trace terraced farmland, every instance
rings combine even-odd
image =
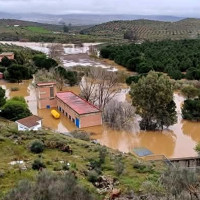
[[[195,39],[199,37],[200,31],[200,19],[186,19],[176,22],[167,22],[157,21],[145,20],[123,21],[115,21],[106,23],[99,25],[97,25],[88,29],[83,30],[82,33],[85,34],[102,37],[118,40],[122,40],[124,37],[124,33],[128,31],[132,31],[133,33],[137,35],[137,39],[140,40],[148,40],[152,41],[153,40],[176,39]]]

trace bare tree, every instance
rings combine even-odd
[[[61,59],[60,58],[63,54],[64,53],[64,49],[62,44],[54,43],[56,44],[53,44],[49,45],[49,56],[54,59],[58,62],[61,63]]]
[[[56,69],[53,68],[49,70],[50,71],[44,69],[40,70],[39,69],[35,75],[35,83],[42,82],[52,82],[50,81],[56,82],[58,90],[62,91],[63,89],[63,88],[67,82],[68,81],[64,78],[65,77],[61,75]]]
[[[81,91],[81,96],[87,100],[97,105],[100,109],[104,110],[105,105],[111,101],[120,90],[118,78],[118,76],[116,72],[111,72],[101,68],[94,68],[93,66],[85,76],[83,80],[80,85]]]
[[[116,100],[112,100],[106,105],[103,114],[103,120],[107,125],[113,129],[121,130],[125,130],[129,131],[133,129],[134,128],[138,129],[138,124],[136,118],[135,109],[131,104],[124,102],[119,102]]]
[[[95,82],[96,83],[95,79],[87,77],[88,76],[83,77],[81,83],[80,81],[81,95],[86,101],[89,101],[94,104],[95,103],[97,99],[97,94],[96,96],[97,90],[96,92],[97,88],[96,86]]]

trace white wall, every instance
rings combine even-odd
[[[29,131],[33,130],[36,131],[41,129],[42,127],[42,120],[38,121],[39,124],[36,126],[29,128],[17,122],[18,127],[18,131]]]

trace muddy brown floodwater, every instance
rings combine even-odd
[[[87,128],[83,129],[92,133],[92,139],[98,140],[102,144],[114,149],[117,149],[123,152],[130,152],[136,147],[145,147],[152,151],[155,155],[164,155],[171,158],[174,157],[183,157],[196,156],[194,149],[196,143],[200,141],[200,123],[191,122],[182,120],[181,115],[180,108],[184,100],[184,99],[179,93],[175,93],[174,98],[177,106],[178,120],[177,124],[171,126],[168,130],[160,131],[151,131],[147,132],[143,131],[134,131],[130,133],[121,131],[114,131],[104,126],[100,126]],[[71,131],[76,129],[75,125],[64,116],[61,114],[61,119],[55,119],[50,115],[50,110],[46,109],[38,110],[37,107],[35,92],[35,89],[32,84],[32,80],[26,81],[21,82],[23,83],[9,83],[0,79],[0,84],[6,91],[6,96],[9,98],[15,96],[24,96],[27,102],[32,113],[38,115],[43,118],[43,125],[56,131],[62,132],[66,132]],[[120,94],[117,97],[118,100],[125,101],[127,92],[127,90],[122,90]],[[70,88],[66,88],[68,91],[69,89],[79,94],[79,87],[72,87]],[[11,90],[12,87],[18,87],[19,91],[12,92]]]
[[[92,133],[92,139],[96,139],[100,143],[114,149],[117,149],[123,152],[132,152],[133,148],[138,147],[145,147],[157,155],[164,155],[170,158],[181,157],[188,157],[197,155],[194,149],[197,142],[200,142],[200,123],[182,120],[181,113],[181,105],[183,104],[184,98],[178,93],[174,93],[174,99],[177,106],[178,122],[174,125],[163,131],[146,132],[144,131],[133,131],[129,133],[121,131],[114,131],[104,126],[94,127],[83,129]],[[32,113],[43,118],[43,125],[56,131],[61,132],[67,132],[76,129],[75,125],[64,116],[61,114],[61,119],[54,119],[51,115],[49,109],[38,110],[36,101],[35,90],[32,84],[32,80],[24,81],[20,84],[14,83],[7,83],[6,81],[0,80],[0,84],[6,91],[6,96],[9,98],[15,96],[24,96]],[[86,66],[89,65],[99,66],[105,68],[115,71],[116,70],[124,71],[124,68],[115,64],[114,62],[106,60],[96,60],[89,57],[87,53],[91,45],[97,45],[95,44],[86,44],[88,43],[78,46],[71,44],[67,44],[63,45],[64,49],[64,54],[62,58],[65,67],[72,67],[78,65]],[[38,50],[48,54],[50,44],[46,43],[33,43],[11,42],[4,42],[2,43],[13,44]],[[122,89],[120,93],[116,97],[117,100],[122,101],[130,100],[127,89]],[[79,87],[71,87],[64,90],[71,90],[77,94],[81,93]],[[12,92],[11,87],[18,87],[19,91]]]

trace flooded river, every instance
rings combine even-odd
[[[164,155],[171,158],[196,156],[196,152],[194,150],[196,143],[200,141],[200,123],[191,122],[182,120],[181,113],[181,106],[184,100],[180,93],[174,93],[174,99],[177,106],[178,122],[167,130],[150,132],[138,131],[134,131],[130,133],[110,130],[110,129],[104,126],[94,127],[83,129],[92,133],[92,138],[98,140],[98,142],[111,148],[119,150],[123,152],[132,152],[133,148],[138,147],[145,147],[157,155]],[[8,83],[0,79],[0,84],[6,91],[6,96],[9,98],[15,96],[24,96],[32,113],[43,118],[43,125],[56,131],[63,132],[71,131],[76,129],[75,125],[64,116],[61,114],[61,119],[54,119],[51,115],[49,109],[38,110],[36,101],[35,90],[32,84],[32,80],[21,83]],[[63,59],[66,67],[74,66],[78,64],[85,65],[92,65],[104,67],[112,69],[121,70],[119,66],[109,63],[109,66],[105,61],[94,60],[89,57],[87,53],[91,44],[85,44],[79,48],[73,45],[65,45],[64,48],[65,52]],[[48,53],[48,44],[34,43],[27,43],[11,42],[17,45],[29,47],[33,49]],[[128,89],[123,89],[116,97],[118,100],[123,101],[127,100]],[[65,89],[74,91],[77,95],[81,90],[77,87],[71,87]],[[18,87],[20,91],[10,91],[14,87]]]
[[[60,57],[62,62],[64,66],[65,67],[86,66],[92,66],[105,68],[111,71],[117,71],[119,67],[121,71],[122,68],[120,66],[116,65],[114,67],[113,63],[102,61],[98,59],[92,58],[89,53],[91,49],[97,53],[95,54],[99,54],[99,53],[95,47],[102,43],[84,43],[80,45],[74,44],[58,44],[62,46],[61,47],[62,51]],[[5,44],[14,45],[31,48],[31,49],[35,50],[40,51],[46,54],[49,54],[52,43],[44,43],[24,42],[12,42],[14,41],[9,42],[1,41],[0,43]]]
[[[152,131],[147,132],[141,131],[137,132],[137,131],[130,133],[110,130],[109,128],[102,126],[92,127],[83,129],[92,133],[92,138],[98,140],[102,144],[114,149],[117,149],[123,152],[130,152],[136,147],[145,147],[152,151],[155,155],[164,155],[171,158],[174,157],[183,157],[196,156],[194,149],[195,144],[200,141],[200,123],[191,122],[182,120],[180,111],[184,98],[179,94],[177,93],[173,95],[177,106],[178,120],[177,124],[170,127],[169,130],[159,131],[152,132]],[[36,101],[35,90],[32,84],[32,80],[21,83],[7,83],[6,81],[0,80],[0,85],[6,90],[6,94],[8,98],[15,96],[24,96],[28,104],[30,109],[33,114],[38,115],[43,118],[43,125],[56,131],[62,132],[66,132],[71,131],[76,129],[75,125],[69,120],[64,116],[62,115],[60,119],[55,119],[50,115],[50,110],[46,109],[38,110]],[[117,97],[118,100],[125,101],[128,90],[123,90]],[[77,93],[79,93],[79,87],[73,87],[71,88],[67,88]],[[18,87],[20,91],[11,91],[11,87]]]

